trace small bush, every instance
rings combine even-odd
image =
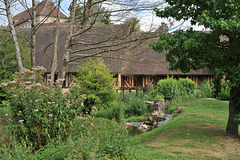
[[[129,151],[127,149],[129,145],[128,138],[128,134],[127,130],[124,129],[124,126],[120,125],[113,121],[101,119],[102,118],[93,118],[95,119],[78,120],[74,122],[74,126],[71,133],[72,141],[74,145],[72,148],[74,154],[72,155],[77,158],[80,154],[82,157],[82,159],[90,159],[91,157],[97,159],[107,159],[105,158],[113,159],[118,158],[127,159],[126,155],[127,157]]]
[[[106,109],[100,110],[95,114],[95,117],[108,118],[106,119],[115,120],[118,122],[121,122],[123,120],[124,116],[124,112],[125,104],[120,102],[121,103],[115,104],[114,104]]]
[[[187,78],[183,79],[185,78],[181,78],[177,81],[178,83],[178,88],[180,93],[178,94],[182,95],[186,95],[184,94],[190,95],[194,95],[194,93],[196,89],[196,83],[194,82],[190,79]]]
[[[136,97],[132,97],[131,99],[131,103],[130,104],[126,104],[124,108],[124,117],[127,118],[133,116],[139,116],[144,114],[148,112],[148,108],[146,104],[145,105],[145,101],[146,100],[142,99]]]
[[[17,141],[28,146],[34,146],[36,150],[38,150],[52,141],[55,141],[56,139],[65,140],[68,135],[69,127],[72,126],[72,122],[81,109],[82,98],[81,98],[75,94],[64,95],[60,87],[53,88],[42,84],[42,78],[41,74],[46,70],[41,67],[37,67],[32,70],[34,71],[27,70],[26,69],[22,75],[17,75],[14,81],[2,84],[4,88],[9,95],[9,103],[11,111],[11,115],[9,115],[9,119],[12,121],[8,121],[12,128],[12,130]]]
[[[221,89],[221,90],[218,94],[217,99],[222,100],[229,100],[230,98],[230,89],[228,85],[227,86],[227,82],[223,81],[222,80]]]
[[[212,91],[211,86],[207,83],[209,82],[205,81],[201,83],[200,84],[198,87],[198,96],[201,98],[211,98],[212,96]]]
[[[97,58],[95,59],[88,59],[83,65],[79,66],[77,72],[77,76],[73,77],[77,84],[78,84],[82,87],[79,89],[80,93],[85,95],[84,106],[84,110],[85,112],[89,112],[91,111],[91,107],[95,106],[97,109],[101,109],[106,108],[116,101],[117,99],[117,95],[113,86],[116,81],[115,80],[105,64],[102,58]]]

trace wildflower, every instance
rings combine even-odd
[[[13,95],[13,97],[18,97],[18,95]]]
[[[31,84],[33,82],[29,81],[26,81],[25,84]]]
[[[2,83],[0,86],[1,87],[5,87],[9,84],[7,83]]]
[[[18,123],[21,123],[25,120],[19,120]]]
[[[31,89],[31,86],[26,86],[25,89],[27,90]]]
[[[38,112],[38,109],[34,109],[34,112]]]
[[[40,100],[38,99],[36,100],[34,101],[37,102]]]
[[[54,115],[52,114],[48,114],[49,117],[52,117]]]
[[[90,123],[90,125],[93,125],[93,123]]]
[[[23,111],[18,111],[20,113]]]
[[[68,108],[70,108],[70,106],[65,106]]]
[[[42,84],[38,83],[36,83],[35,86],[42,86]]]

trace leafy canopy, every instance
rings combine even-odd
[[[194,25],[196,24],[203,25],[211,30],[210,32],[201,32],[195,31],[191,28],[186,31],[177,31],[172,34],[161,34],[157,43],[152,43],[151,45],[155,51],[161,52],[165,49],[167,50],[166,59],[170,64],[169,68],[172,70],[180,69],[184,72],[188,72],[192,69],[196,70],[200,68],[206,67],[218,74],[226,74],[226,79],[231,81],[231,86],[237,86],[240,82],[240,72],[239,68],[240,54],[239,56],[240,50],[240,1],[238,0],[219,1],[215,0],[195,0],[189,1],[183,0],[165,0],[170,5],[163,10],[155,9],[157,16],[164,17],[173,17],[177,20],[184,19],[184,20],[191,19],[191,24]]]

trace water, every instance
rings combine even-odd
[[[129,132],[129,135],[133,135],[132,136],[141,134],[142,133],[144,132],[138,129],[138,127],[145,122],[129,122],[127,123],[126,124],[127,128]],[[174,115],[166,114],[165,115],[165,120],[163,121],[158,122],[158,127],[161,126],[174,117],[172,116]]]

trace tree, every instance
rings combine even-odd
[[[130,26],[132,31],[133,32],[137,32],[141,31],[139,22],[141,21],[136,17],[132,17],[130,18],[125,20],[124,24],[126,24]]]
[[[57,56],[58,44],[59,38],[60,22],[60,6],[61,0],[58,0],[58,7],[59,9],[57,11],[57,25],[55,37],[54,44],[54,52],[52,65],[51,74],[51,79],[50,84],[52,87],[54,82],[55,76],[55,74],[57,66]]]
[[[101,6],[100,3],[95,3],[98,1],[94,1],[93,5],[91,6],[89,18],[85,16],[86,20],[84,21],[91,23],[93,23],[95,21],[100,24],[104,24],[107,25],[111,23],[110,16],[111,16],[109,12],[108,12],[106,8]],[[85,6],[84,3],[80,1],[79,0],[76,6],[76,10],[75,13],[76,21],[83,21],[84,16],[84,12],[86,8],[86,4]],[[72,3],[69,8],[70,13],[72,8]],[[91,16],[93,15],[97,15],[97,17],[95,16]],[[96,21],[95,19],[96,17]]]
[[[113,26],[109,25],[98,25],[94,23],[98,20],[99,16],[109,14],[112,22],[123,22],[122,20],[130,16],[131,11],[138,11],[138,12],[151,9],[153,8],[153,4],[149,1],[138,3],[139,1],[130,2],[125,0],[115,0],[111,1],[105,0],[89,0],[81,1],[81,5],[84,6],[84,10],[80,15],[83,18],[79,19],[76,13],[76,9],[77,3],[73,0],[72,7],[69,7],[72,9],[70,19],[70,28],[68,36],[65,45],[65,49],[61,64],[58,75],[58,79],[64,79],[70,63],[76,63],[77,60],[96,56],[100,56],[104,53],[112,53],[116,56],[108,57],[109,58],[121,57],[116,54],[124,50],[136,47],[144,40],[157,36],[149,33],[142,33],[138,35],[133,35],[130,29],[129,25],[122,25],[117,28],[117,25]],[[94,5],[100,6],[97,11],[98,12],[91,12]],[[154,5],[161,5],[162,1],[158,3],[154,3]],[[110,10],[100,9],[102,8],[107,8]],[[91,24],[87,23],[91,19]],[[90,38],[85,37],[87,34]],[[95,36],[95,39],[91,38],[91,37]],[[134,47],[134,42],[136,42]],[[93,11],[96,11],[94,8]],[[101,37],[101,39],[98,38]]]
[[[12,3],[8,0],[4,0],[5,8],[6,13],[8,21],[11,34],[11,35],[15,49],[15,54],[17,62],[19,72],[22,73],[23,73],[23,67],[22,62],[20,49],[19,44],[17,38],[16,32],[13,22],[12,15],[10,9],[11,4],[9,3]]]
[[[196,0],[192,1],[172,0],[166,0],[168,6],[163,10],[155,9],[157,16],[162,17],[172,17],[178,20],[182,19],[186,20],[190,19],[192,25],[198,24],[210,29],[210,33],[193,31],[191,28],[185,31],[178,31],[172,34],[161,34],[158,42],[151,44],[154,50],[160,52],[165,49],[167,50],[166,59],[170,64],[169,68],[173,70],[180,69],[184,72],[187,72],[191,69],[196,70],[200,68],[206,67],[213,71],[217,69],[217,75],[226,74],[225,80],[227,80],[231,89],[230,93],[229,116],[226,131],[229,134],[235,136],[239,136],[238,129],[239,125],[239,121],[236,120],[240,113],[240,58],[240,9],[240,1],[238,0],[219,1],[213,0]]]
[[[13,74],[18,71],[17,63],[15,54],[15,50],[13,42],[11,38],[10,39],[11,35],[8,29],[9,28],[5,26],[1,26],[0,29],[0,46],[1,44],[0,51],[0,84],[9,80],[13,78]],[[23,66],[25,68],[30,68],[30,59],[29,54],[30,56],[30,51],[28,47],[28,43],[24,42],[25,39],[23,38],[21,34],[18,33],[18,41],[22,58]],[[1,88],[0,90],[0,100],[4,100],[5,99],[5,95]]]
[[[117,100],[117,95],[113,87],[114,83],[116,82],[112,75],[105,64],[102,58],[98,58],[94,59],[89,58],[86,62],[80,65],[79,64],[79,68],[77,72],[77,77],[74,77],[75,82],[80,85],[80,92],[84,95],[85,95],[84,107],[85,111],[91,111],[91,107],[95,106],[99,109],[103,109],[107,107]]]

